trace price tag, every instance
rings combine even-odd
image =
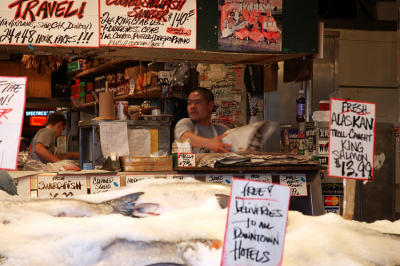
[[[74,176],[58,175],[53,176],[45,175],[39,175],[37,178],[37,191],[38,197],[64,198],[68,198],[77,195],[87,194],[87,184],[85,175],[72,175]]]
[[[178,153],[177,156],[178,156],[177,161],[177,166],[180,167],[196,167],[196,154],[194,153]]]
[[[231,184],[233,176],[232,174],[207,174],[206,177],[206,182],[210,182],[226,184]]]
[[[270,183],[272,183],[272,177],[270,173],[246,173],[245,175],[245,179],[259,181]]]
[[[305,174],[281,174],[280,177],[280,184],[286,185],[286,186],[290,187],[291,192],[291,196],[307,196],[308,194],[307,189],[306,178]]]
[[[90,176],[90,182],[91,194],[95,194],[108,191],[113,190],[120,188],[120,176],[118,175],[111,175],[109,176],[103,175],[99,176]]]
[[[221,265],[280,265],[282,260],[288,209],[290,197],[290,192],[289,187],[272,184],[235,178],[233,180],[229,210]]]
[[[331,99],[330,131],[329,146],[328,171],[328,176],[366,180],[372,180],[374,173],[374,151],[376,116],[376,107],[375,103],[371,103],[354,101],[337,99]]]
[[[140,181],[146,179],[153,179],[156,177],[153,175],[133,175],[129,174],[131,175],[125,175],[125,183],[127,187]]]
[[[174,174],[172,175],[167,175],[166,178],[169,179],[178,179],[183,180],[185,178],[195,178],[195,176],[194,175],[182,174]]]

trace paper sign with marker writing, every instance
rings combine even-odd
[[[125,183],[127,187],[138,182],[142,180],[149,179],[153,179],[156,177],[153,175],[145,175],[135,174],[133,175],[125,175]]]
[[[124,1],[117,1],[101,0],[101,46],[108,46],[143,47],[196,49],[196,23],[197,18],[196,1],[177,0],[171,1],[127,1],[129,4],[123,4]]]
[[[120,176],[118,175],[103,175],[105,176],[102,175],[98,176],[90,176],[90,184],[91,194],[95,194],[108,191],[113,190],[120,188]]]
[[[182,180],[186,178],[195,178],[195,175],[185,174],[169,174],[165,177],[168,179],[178,179]]]
[[[0,77],[0,169],[9,170],[15,170],[17,167],[17,160],[19,149],[20,139],[24,114],[26,86],[27,78],[25,77]]]
[[[51,46],[58,47],[62,46],[77,47],[99,47],[99,2],[96,0],[89,1],[85,0],[63,1],[31,0],[16,1],[14,0],[2,0],[0,6],[0,44],[13,45],[28,45],[33,50],[35,46]]]
[[[225,184],[231,184],[233,176],[232,174],[207,174],[206,177],[206,182],[222,183]]]
[[[177,156],[177,166],[180,167],[196,167],[196,154],[194,153],[178,153]]]
[[[374,173],[374,151],[376,116],[376,107],[375,103],[362,102],[338,99],[331,99],[331,104],[329,144],[328,175],[334,177],[348,178],[366,180],[372,180]]]
[[[290,197],[290,191],[288,187],[269,183],[239,179],[233,179],[229,210],[221,265],[279,265],[282,260],[287,220],[288,209]]]
[[[307,190],[306,175],[304,174],[281,174],[280,177],[280,184],[290,187],[291,192],[291,196],[307,196],[308,194]]]
[[[68,198],[77,195],[87,194],[87,184],[85,175],[72,175],[74,176],[61,175],[51,176],[39,175],[37,180],[38,184],[37,189],[37,193],[38,197],[66,198]]]
[[[268,183],[272,183],[272,177],[270,173],[246,173],[245,175],[245,179],[253,180],[258,181],[266,182]]]

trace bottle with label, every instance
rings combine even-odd
[[[302,86],[299,90],[299,94],[296,100],[296,121],[299,122],[305,122],[306,112],[306,100],[305,96],[304,89]]]

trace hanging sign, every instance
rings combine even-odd
[[[289,187],[291,191],[291,196],[306,196],[308,195],[307,191],[306,178],[305,174],[281,174],[280,177],[280,183]]]
[[[233,180],[227,224],[221,265],[279,265],[282,260],[288,210],[290,195],[289,187],[256,181],[252,181],[234,178]]]
[[[25,77],[0,77],[0,169],[9,170],[15,170],[17,167],[17,161],[24,114],[26,86],[27,78]]]
[[[101,46],[141,47],[165,48],[196,49],[196,26],[197,18],[196,1],[176,0],[178,1],[129,1],[101,0],[101,17],[100,21],[101,25]]]
[[[113,190],[120,188],[120,176],[118,175],[114,175],[106,176],[101,175],[99,176],[90,176],[90,186],[91,194],[95,194],[108,191]]]
[[[48,46],[89,47],[99,47],[99,2],[95,0],[89,1],[80,0],[68,1],[26,0],[2,0],[0,7],[0,44],[19,45],[30,45],[31,50],[36,46]]]
[[[348,178],[366,180],[372,180],[374,173],[373,169],[374,165],[374,151],[376,116],[376,107],[375,103],[362,102],[338,99],[331,99],[331,104],[329,146],[328,171],[328,175],[334,177]]]
[[[87,194],[87,184],[85,175],[72,175],[74,176],[58,175],[53,176],[45,175],[38,175],[37,179],[37,193],[38,197],[66,198],[73,197],[71,196],[78,195]]]

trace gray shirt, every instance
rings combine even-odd
[[[54,155],[55,149],[55,145],[56,137],[54,131],[49,128],[46,127],[39,130],[36,134],[32,140],[32,159],[39,160],[44,163],[47,163],[47,161],[40,157],[38,154],[34,152],[36,144],[36,143],[40,143],[46,147],[49,151],[51,153]]]
[[[189,119],[191,118],[184,118],[180,120],[179,120],[175,127],[175,138],[176,140],[180,139],[182,135],[186,132],[191,132],[199,136],[207,138],[214,138],[221,135],[228,129],[226,126],[222,125],[213,124],[209,127],[194,123]],[[198,153],[202,153],[209,152],[209,150],[202,148],[199,149],[193,148],[193,152]]]

